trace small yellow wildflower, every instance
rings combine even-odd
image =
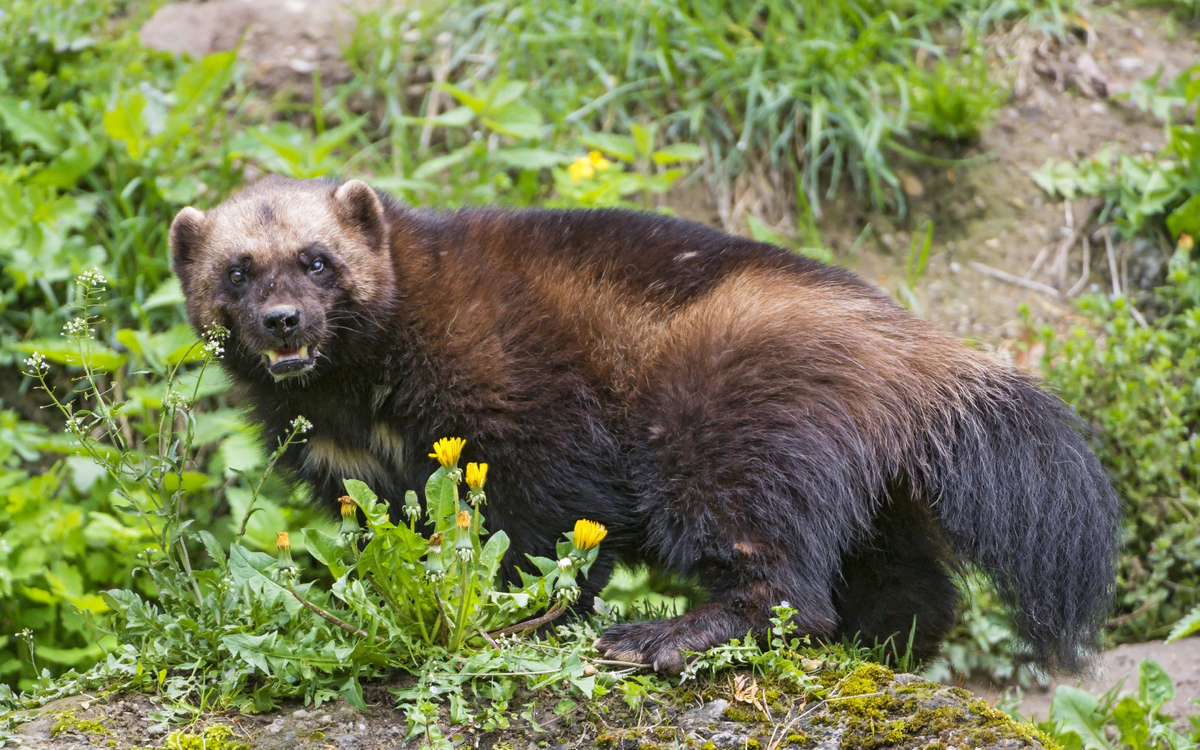
[[[355,514],[357,509],[355,502],[349,495],[339,497],[340,508],[340,512],[343,517]]]
[[[276,545],[278,550],[290,550],[290,545],[289,532],[285,531],[277,532],[277,540]]]
[[[1178,246],[1185,251],[1190,251],[1194,246],[1194,238],[1190,235],[1186,233],[1181,233],[1178,239]]]
[[[576,522],[574,529],[573,541],[575,546],[582,551],[587,551],[597,546],[607,536],[607,530],[604,525],[588,520],[581,519]]]
[[[471,462],[467,464],[465,475],[465,480],[470,489],[475,490],[480,490],[486,481],[488,467],[488,463],[477,463]]]
[[[466,510],[461,510],[456,517],[456,524],[458,528],[464,530],[470,527],[471,523],[471,513]]]
[[[450,469],[456,466],[466,442],[464,438],[443,438],[434,443],[434,452],[429,454],[429,457],[436,458],[443,467]]]
[[[568,172],[572,182],[578,182],[584,179],[589,179],[595,175],[595,168],[590,159],[586,157],[581,157],[570,164],[568,168]]]
[[[611,167],[612,163],[608,160],[597,150],[591,150],[588,155],[588,160],[596,171],[605,171]]]
[[[293,569],[295,566],[291,555],[289,535],[286,531],[277,532],[277,567],[282,570],[286,570]]]

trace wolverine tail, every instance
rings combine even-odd
[[[1033,657],[1046,668],[1080,669],[1112,601],[1120,506],[1108,477],[1084,439],[1081,420],[1058,399],[1021,374],[1007,373],[974,392],[926,436],[925,460],[918,483],[958,554],[985,570],[1014,614],[1019,634],[1033,648]]]

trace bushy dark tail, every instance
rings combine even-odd
[[[1019,634],[1027,641],[1037,662],[1047,668],[1078,670],[1083,666],[1111,607],[1119,529],[1119,502],[1106,473],[1085,441],[1081,420],[1055,396],[1041,389],[1032,379],[1012,372],[971,391],[973,395],[928,436],[926,464],[918,481],[958,554],[986,571],[1013,612]]]

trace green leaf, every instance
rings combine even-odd
[[[173,473],[163,476],[163,486],[166,491],[173,493],[181,489],[186,492],[196,492],[209,484],[210,478],[204,473],[192,471],[185,471],[180,474]]]
[[[22,102],[11,96],[0,96],[0,119],[16,141],[35,145],[44,152],[51,155],[58,154],[65,146],[54,119],[49,113],[36,109],[28,102]]]
[[[656,128],[653,126],[645,126],[635,123],[630,127],[638,156],[649,156],[653,150]]]
[[[324,132],[313,141],[313,156],[315,161],[320,162],[330,155],[332,151],[348,141],[355,135],[361,133],[367,117],[363,116],[345,123],[338,127]]]
[[[338,539],[318,529],[309,527],[301,530],[301,537],[308,552],[317,560],[328,567],[334,578],[339,578],[345,574],[349,568],[343,560],[347,550],[340,544]]]
[[[229,560],[229,571],[232,581],[252,594],[256,595],[268,606],[282,605],[289,614],[294,615],[304,607],[287,588],[274,580],[264,572],[274,563],[274,559],[263,553],[255,553],[235,544],[230,547]]]
[[[1200,631],[1200,604],[1175,625],[1168,636],[1165,642],[1170,643]]]
[[[384,517],[387,513],[388,507],[386,503],[380,502],[377,495],[363,481],[352,479],[344,479],[343,482],[348,494],[363,512],[368,521],[373,524],[384,524]]]
[[[1135,750],[1140,750],[1145,747],[1149,734],[1149,730],[1146,719],[1146,712],[1138,701],[1131,696],[1127,696],[1113,707],[1113,719],[1120,733],[1120,739],[1122,743],[1130,745]]]
[[[1188,234],[1194,238],[1200,237],[1200,193],[1197,193],[1169,214],[1166,219],[1167,228],[1175,238],[1184,233]]]
[[[203,530],[199,532],[200,538],[208,553],[217,564],[219,568],[226,568],[228,563],[228,559],[224,549],[212,534],[207,531]]]
[[[1082,747],[1088,750],[1115,750],[1106,737],[1104,731],[1104,716],[1100,713],[1098,699],[1083,689],[1061,684],[1056,690],[1050,709],[1050,719],[1060,725],[1060,731],[1077,735],[1082,743]]]
[[[109,136],[125,146],[131,158],[139,160],[150,143],[147,137],[148,127],[144,114],[148,101],[145,95],[137,89],[130,89],[120,98],[114,106],[105,113],[103,120],[105,131]]]
[[[598,150],[607,155],[628,162],[635,161],[636,149],[634,141],[627,137],[609,133],[588,133],[579,138],[580,142],[590,148]]]
[[[127,356],[117,353],[95,341],[91,341],[91,349],[81,357],[79,348],[71,341],[64,339],[40,339],[12,344],[9,348],[29,354],[39,352],[50,362],[81,367],[85,358],[94,370],[109,372],[116,370],[127,361]]]
[[[426,484],[425,493],[426,506],[429,517],[433,523],[435,531],[444,531],[454,525],[454,518],[458,512],[458,498],[455,484],[447,475],[445,467],[439,467],[430,477]]]
[[[474,95],[462,87],[447,83],[434,83],[433,87],[451,94],[461,103],[470,108],[474,113],[478,114],[484,112],[487,107],[487,101],[480,97]]]
[[[663,165],[684,162],[693,162],[702,159],[705,153],[702,147],[694,144],[680,143],[670,145],[656,151],[652,155],[652,159],[655,164]]]
[[[236,51],[231,50],[207,55],[189,66],[176,82],[174,89],[175,106],[172,111],[172,117],[192,119],[198,114],[197,110],[211,102],[215,101],[231,82],[236,58]]]
[[[500,149],[489,154],[492,159],[507,167],[528,170],[538,170],[550,168],[571,162],[571,157],[547,149],[529,148],[513,148],[509,149]]]
[[[1152,711],[1156,711],[1176,696],[1172,680],[1163,668],[1156,662],[1148,658],[1139,663],[1138,670],[1139,674],[1138,691],[1139,700],[1150,707]]]
[[[494,586],[501,562],[510,545],[510,541],[507,535],[502,529],[492,534],[482,549],[479,560],[479,566],[484,572],[484,581],[487,587]]]
[[[448,154],[427,160],[415,169],[411,176],[417,180],[425,180],[458,164],[471,157],[475,152],[475,144],[469,144]]]
[[[539,111],[530,105],[518,104],[513,103],[482,119],[483,124],[492,130],[517,139],[536,139],[541,133],[543,120]]]
[[[80,178],[92,170],[105,154],[105,147],[100,143],[93,140],[89,140],[75,144],[56,156],[46,167],[33,174],[29,180],[30,184],[63,189],[73,188]]]

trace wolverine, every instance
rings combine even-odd
[[[585,610],[619,562],[692,576],[707,588],[707,601],[671,619],[615,625],[596,642],[602,655],[676,673],[685,655],[768,628],[773,606],[788,602],[799,630],[821,641],[911,642],[914,657],[930,658],[953,625],[959,598],[956,576],[968,562],[987,574],[1010,609],[1032,659],[1049,668],[1078,668],[1086,662],[1112,597],[1118,524],[1118,500],[1073,411],[1028,375],[939,331],[846,270],[675,217],[622,210],[418,210],[401,204],[362,181],[299,181],[271,176],[210,210],[183,208],[171,224],[168,244],[197,331],[218,324],[230,330],[223,362],[269,444],[276,444],[299,414],[313,423],[304,443],[290,446],[281,461],[322,500],[333,504],[348,477],[363,480],[386,499],[423,486],[435,465],[426,454],[443,435],[468,438],[464,459],[490,463],[488,525],[510,536],[509,577],[526,554],[551,555],[557,538],[582,517],[602,523],[610,530],[579,602]]]

